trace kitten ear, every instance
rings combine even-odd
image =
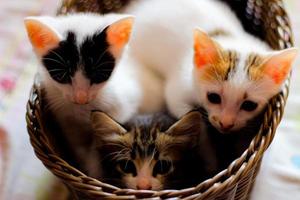
[[[191,111],[185,115],[178,121],[167,130],[166,133],[167,134],[171,136],[178,137],[182,137],[182,139],[186,138],[187,140],[191,140],[195,137],[192,136],[197,136],[201,131],[202,121],[202,117],[200,112],[196,111]]]
[[[39,17],[29,17],[24,19],[24,21],[28,36],[32,45],[36,52],[37,53],[41,56],[48,52],[50,49],[58,45],[60,41],[60,37],[58,33],[49,26],[41,21]]]
[[[124,47],[128,42],[129,41],[133,26],[134,21],[134,17],[133,16],[129,16],[119,20],[111,24],[107,29],[107,40],[108,42],[111,46],[111,52],[115,55],[113,56],[119,57]]]
[[[292,68],[292,64],[298,54],[298,48],[290,48],[278,52],[269,57],[263,64],[263,73],[268,76],[273,80],[275,84],[280,85],[284,82],[290,72]]]
[[[127,131],[118,123],[106,114],[104,112],[98,111],[93,111],[91,114],[91,118],[92,124],[94,131],[95,136],[101,138],[111,136],[115,134],[118,135],[122,135],[126,133]]]
[[[207,33],[198,28],[194,30],[194,61],[196,68],[200,69],[205,66],[209,64],[213,64],[216,62],[218,62],[221,57],[220,55],[221,49],[221,47],[214,41],[210,37]]]

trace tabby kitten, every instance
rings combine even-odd
[[[89,174],[103,181],[122,187],[145,190],[178,189],[194,186],[202,180],[209,177],[211,174],[206,173],[206,166],[212,166],[206,160],[210,153],[209,149],[202,148],[205,152],[201,153],[206,155],[202,158],[198,156],[198,145],[201,140],[204,144],[205,137],[200,124],[201,116],[199,112],[195,111],[189,113],[175,123],[175,119],[165,114],[159,114],[144,116],[138,116],[124,126],[120,125],[107,115],[102,112],[92,112],[92,121],[95,132],[94,138],[95,142],[93,149],[98,153],[98,158],[99,162],[94,169],[90,169]],[[102,168],[102,174],[99,176],[99,168]],[[93,157],[92,161],[98,160]]]
[[[237,131],[246,126],[248,122],[259,114],[267,104],[271,97],[278,93],[291,70],[293,62],[297,54],[297,48],[291,48],[280,51],[271,50],[265,43],[245,32],[239,20],[227,5],[217,1],[209,0],[191,0],[187,1],[177,0],[150,0],[146,1],[135,1],[123,11],[137,17],[130,42],[132,55],[146,66],[155,70],[166,79],[165,93],[168,107],[173,116],[180,117],[192,109],[194,105],[203,106],[208,113],[209,122],[221,132]],[[199,26],[201,30],[195,28]]]

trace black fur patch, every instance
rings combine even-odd
[[[74,33],[70,32],[69,32],[66,40],[60,42],[58,47],[49,51],[49,53],[42,58],[42,61],[44,65],[48,71],[51,77],[56,81],[63,84],[71,83],[71,77],[74,76],[75,72],[76,72],[79,61],[79,53],[76,46],[76,37]]]
[[[109,45],[106,39],[107,37],[106,32],[106,28],[105,30],[99,33],[94,34],[92,37],[87,37],[86,39],[80,48],[80,50],[82,58],[82,64],[83,64],[86,77],[91,81],[91,84],[95,83],[96,84],[101,83],[108,80],[114,68],[115,64],[115,59],[108,49],[109,49]]]
[[[110,77],[113,70],[115,66],[115,59],[108,49],[109,49],[109,45],[106,39],[106,28],[104,31],[98,32],[91,36],[87,37],[79,47],[77,46],[76,41],[76,35],[72,32],[68,32],[66,40],[60,42],[59,46],[49,51],[49,53],[42,58],[42,62],[48,71],[51,77],[56,81],[62,84],[71,84],[71,79],[75,74],[75,72],[79,69],[83,70],[83,74],[88,80],[89,78],[91,84],[98,84],[107,81]]]

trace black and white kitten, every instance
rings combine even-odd
[[[41,80],[41,85],[45,92],[46,105],[46,109],[51,111],[58,122],[64,136],[69,144],[74,150],[75,155],[80,157],[84,156],[84,152],[81,147],[90,144],[90,137],[91,130],[90,119],[90,112],[95,109],[104,111],[120,122],[124,122],[131,118],[136,112],[147,112],[160,110],[163,98],[160,90],[156,90],[156,87],[160,87],[160,84],[149,84],[148,81],[156,77],[142,68],[135,66],[139,64],[130,59],[126,53],[127,45],[131,32],[134,20],[132,16],[115,14],[101,15],[85,13],[54,17],[29,17],[25,19],[25,25],[32,45],[37,56],[42,63],[38,70]]]
[[[89,174],[105,182],[113,184],[120,187],[135,189],[151,190],[170,189],[177,189],[195,186],[203,180],[212,176],[216,165],[214,157],[209,155],[212,152],[207,142],[207,134],[202,131],[206,128],[198,121],[202,121],[200,112],[195,111],[189,113],[178,121],[165,114],[157,114],[145,116],[138,116],[123,126],[115,121],[103,112],[92,112],[92,122],[95,130],[93,151],[96,152],[90,160],[94,168],[89,168]],[[201,148],[201,154],[198,153]],[[204,145],[200,148],[197,146]]]

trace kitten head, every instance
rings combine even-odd
[[[37,56],[42,61],[43,67],[41,70],[44,80],[50,81],[45,84],[53,84],[58,88],[66,99],[77,104],[87,104],[95,98],[99,90],[110,77],[116,64],[120,57],[129,39],[133,23],[133,17],[122,15],[110,15],[104,16],[89,14],[74,14],[74,15],[55,17],[29,17],[25,19],[25,25],[30,41]]]
[[[197,112],[192,112],[188,114],[181,119],[177,123],[173,124],[174,120],[166,119],[159,116],[145,117],[139,117],[124,128],[112,119],[102,112],[92,112],[92,121],[95,132],[96,149],[101,153],[103,173],[106,177],[102,177],[105,181],[124,187],[133,189],[150,190],[159,190],[167,187],[171,188],[178,187],[180,182],[192,180],[186,174],[178,175],[181,173],[191,173],[190,170],[179,169],[183,166],[191,169],[190,163],[186,163],[185,159],[190,155],[188,151],[196,146],[197,142],[197,138],[200,128],[199,120],[201,120],[201,115]]]
[[[282,51],[272,52],[262,54],[245,52],[241,50],[229,50],[225,49],[216,41],[211,38],[203,31],[196,29],[194,35],[194,81],[198,89],[197,94],[199,101],[203,102],[203,106],[207,111],[209,116],[209,120],[220,132],[225,132],[238,130],[245,126],[248,121],[258,115],[267,104],[271,97],[277,94],[280,90],[291,70],[293,62],[298,52],[297,48],[290,48]]]

